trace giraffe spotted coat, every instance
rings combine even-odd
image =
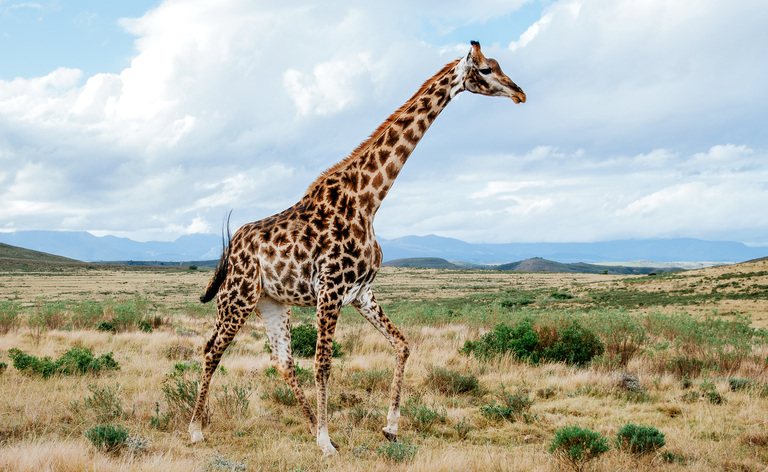
[[[327,386],[331,363],[331,347],[341,306],[351,305],[385,336],[397,354],[384,435],[391,441],[397,440],[403,372],[410,351],[406,340],[381,309],[370,287],[381,264],[382,254],[374,233],[373,222],[376,213],[410,154],[439,114],[456,95],[465,90],[483,95],[508,97],[517,103],[526,101],[525,93],[502,72],[497,61],[483,57],[479,43],[473,42],[471,50],[465,57],[448,64],[430,79],[348,157],[326,171],[311,185],[298,203],[278,214],[243,226],[233,234],[201,299],[204,303],[216,297],[218,313],[214,331],[204,349],[205,363],[196,406],[189,426],[192,442],[203,440],[201,427],[211,378],[225,350],[247,318],[254,312],[265,324],[275,366],[292,390],[317,439],[317,444],[325,454],[336,454],[337,446],[328,435],[327,412]],[[316,306],[318,337],[314,367],[317,401],[316,416],[296,377],[290,344],[290,306]]]

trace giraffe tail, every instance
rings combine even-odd
[[[228,262],[231,250],[230,246],[231,234],[229,227],[229,223],[231,215],[231,211],[230,210],[226,222],[226,236],[223,229],[222,236],[223,250],[222,255],[218,263],[213,276],[209,282],[204,292],[200,297],[201,303],[206,303],[212,300],[216,295],[219,288],[227,276]]]

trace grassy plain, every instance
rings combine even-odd
[[[73,266],[0,269],[0,301],[17,308],[18,316],[4,335],[0,330],[0,360],[9,366],[0,376],[0,471],[61,471],[334,470],[532,470],[569,470],[547,451],[557,429],[575,424],[601,433],[612,443],[618,431],[628,423],[655,427],[666,436],[666,447],[640,456],[613,448],[587,465],[587,470],[765,470],[768,466],[768,334],[768,261],[755,262],[659,276],[623,276],[384,268],[376,280],[376,291],[386,310],[403,330],[412,348],[406,374],[400,447],[391,448],[379,431],[385,422],[393,354],[383,337],[351,310],[343,310],[336,336],[345,355],[334,360],[330,397],[330,433],[341,449],[338,458],[322,458],[297,406],[291,404],[282,380],[270,373],[263,328],[256,318],[249,320],[225,356],[213,382],[205,444],[189,445],[182,402],[169,401],[169,393],[197,380],[196,364],[215,318],[214,306],[195,303],[211,272],[200,270]],[[459,352],[467,340],[476,340],[499,323],[513,324],[532,319],[538,327],[561,326],[576,320],[594,330],[606,344],[606,353],[582,368],[559,363],[527,364],[507,355],[482,360]],[[57,358],[73,347],[86,347],[97,355],[112,352],[121,369],[97,374],[43,376],[26,374],[13,367],[8,352],[14,348],[39,357]],[[126,427],[134,441],[118,453],[97,448],[85,434],[106,421]],[[497,420],[481,412],[504,392],[520,394],[533,401],[525,417]],[[97,331],[93,326],[124,312],[152,320],[153,332],[136,329]],[[476,388],[454,391],[434,379],[441,369],[478,380]],[[313,398],[312,359],[299,359],[309,398]],[[622,372],[636,376],[643,390],[633,393],[618,386]],[[295,310],[293,324],[313,322],[313,310]]]

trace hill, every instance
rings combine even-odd
[[[673,239],[629,240],[586,243],[536,243],[476,244],[433,235],[422,236],[407,236],[391,240],[379,239],[385,261],[415,258],[437,258],[449,261],[462,261],[470,264],[497,264],[539,257],[564,263],[617,263],[627,266],[626,261],[734,263],[768,256],[768,247],[750,247],[738,242],[726,241],[707,241],[679,238]],[[50,231],[21,231],[10,233],[0,233],[0,242],[37,251],[60,255],[82,261],[162,261],[166,262],[215,261],[221,256],[222,245],[221,236],[212,234],[195,234],[182,236],[173,241],[151,241],[141,242],[114,236],[98,237],[86,232]]]
[[[441,258],[408,258],[392,260],[384,263],[383,266],[394,267],[416,268],[463,269],[469,268],[507,271],[530,272],[575,273],[622,275],[677,272],[684,269],[673,267],[632,267],[616,265],[607,266],[584,263],[561,263],[536,257],[520,261],[498,265],[480,265],[470,267],[456,264]]]
[[[684,269],[676,267],[637,267],[614,265],[603,265],[584,263],[561,263],[537,257],[515,262],[492,267],[497,270],[508,270],[515,271],[536,272],[581,273],[621,275],[678,272]]]
[[[18,247],[2,243],[0,243],[0,269],[26,269],[50,265],[86,265],[83,262],[76,260],[64,257]]]
[[[441,258],[434,258],[427,257],[423,258],[415,258],[397,259],[385,262],[381,265],[387,267],[424,268],[447,269],[456,269],[465,268]]]

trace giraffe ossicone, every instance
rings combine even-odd
[[[473,41],[467,55],[448,64],[422,85],[418,91],[346,158],[321,174],[309,187],[299,202],[281,213],[243,226],[231,236],[213,276],[201,298],[203,303],[216,298],[218,311],[214,331],[204,347],[205,363],[196,404],[189,427],[192,442],[203,441],[202,424],[211,378],[229,344],[249,316],[254,312],[264,322],[269,340],[272,361],[293,392],[324,455],[336,454],[338,447],[328,434],[327,408],[328,381],[331,365],[332,343],[340,308],[349,303],[378,330],[383,334],[395,351],[396,357],[387,422],[382,432],[391,442],[397,439],[404,368],[410,352],[405,338],[384,313],[371,290],[371,285],[381,264],[381,250],[376,240],[373,225],[375,214],[409,156],[428,128],[455,95],[465,90],[482,95],[508,97],[518,104],[526,101],[526,94],[501,71],[497,61],[483,56],[479,43]],[[317,415],[313,410],[296,376],[290,341],[290,306],[316,306],[318,334],[314,367],[317,401]]]

